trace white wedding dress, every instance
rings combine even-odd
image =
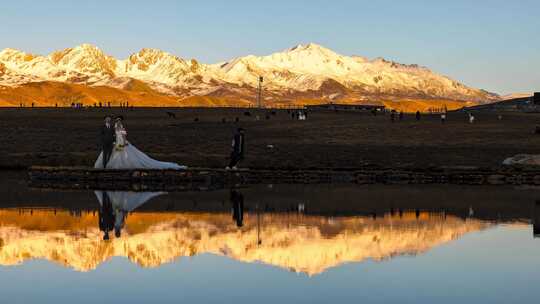
[[[140,192],[118,191],[94,191],[100,205],[103,205],[103,197],[104,193],[108,196],[114,209],[122,210],[127,213],[132,212],[136,209],[155,197],[167,194],[167,192]]]
[[[164,192],[131,192],[101,191],[94,191],[100,205],[102,207],[104,203],[103,199],[107,196],[112,206],[114,221],[114,230],[119,232],[124,228],[126,219],[128,214],[147,202],[153,198],[168,193]]]
[[[106,169],[173,169],[180,170],[188,168],[186,167],[175,163],[158,161],[151,158],[139,150],[133,145],[126,140],[127,133],[122,124],[117,122],[115,125],[115,130],[116,140],[112,154],[106,166]],[[95,168],[103,168],[103,152],[101,152],[93,167]]]

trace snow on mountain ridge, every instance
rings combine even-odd
[[[131,77],[142,80],[153,81],[174,85],[183,80],[188,74],[198,72],[198,64],[194,61],[189,62],[183,59],[157,49],[145,49],[133,54],[126,60],[120,61],[118,72],[124,76]]]
[[[358,56],[344,56],[317,44],[311,43],[304,45],[300,45],[265,56],[256,56],[252,55],[236,58],[220,64],[202,64],[194,59],[187,60],[157,49],[143,49],[123,60],[114,59],[92,44],[85,44],[52,53],[47,56],[38,56],[12,49],[6,49],[0,52],[0,61],[11,74],[19,75],[15,80],[5,75],[0,80],[0,84],[10,84],[15,85],[27,82],[48,80],[95,85],[105,85],[116,86],[115,78],[131,78],[144,81],[160,91],[173,95],[179,90],[191,95],[212,92],[224,87],[257,88],[259,76],[264,76],[264,86],[266,90],[281,92],[291,91],[304,92],[328,89],[324,84],[328,82],[336,82],[360,96],[364,94],[378,94],[398,96],[419,96],[465,100],[485,100],[499,97],[481,90],[470,88],[447,77],[436,74],[427,68],[416,65],[406,65],[379,58],[371,60]],[[323,92],[326,97],[337,92]]]
[[[249,56],[237,58],[220,66],[221,78],[228,82],[256,87],[259,76],[263,76],[265,80],[265,87],[274,90],[293,89],[299,91],[318,90],[326,81],[334,81],[352,90],[359,90],[358,94],[378,94],[435,97],[464,100],[483,100],[498,97],[493,94],[487,94],[481,90],[470,88],[447,77],[436,74],[427,68],[415,64],[411,65],[402,64],[380,58],[370,60],[356,56],[345,56],[313,43],[306,45],[298,45],[284,51],[261,57]]]
[[[114,58],[105,54],[101,49],[89,44],[83,44],[74,48],[69,48],[62,51],[54,52],[48,56],[49,60],[54,63],[59,67],[69,71],[74,71],[86,75],[94,76],[97,80],[101,80],[104,78],[113,78],[116,76],[114,72],[117,66],[117,60]]]

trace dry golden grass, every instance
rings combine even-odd
[[[214,107],[233,106],[246,107],[252,105],[249,101],[242,99],[237,99],[217,97],[205,96],[193,96],[180,100],[178,105],[180,106],[193,107],[191,106],[204,107]]]
[[[177,97],[164,95],[157,92],[145,85],[135,82],[132,87],[126,90],[103,86],[92,87],[84,85],[62,83],[58,82],[36,82],[17,87],[0,87],[0,105],[7,106],[19,106],[21,103],[29,107],[33,102],[36,107],[51,106],[69,106],[73,103],[82,103],[86,105],[91,105],[101,102],[105,103],[110,102],[114,105],[124,102],[140,106],[148,106],[177,105]]]
[[[446,109],[450,111],[460,109],[466,106],[472,105],[472,103],[463,102],[459,101],[443,100],[425,100],[405,99],[407,100],[391,101],[381,101],[387,108],[408,113],[412,113],[417,111],[424,112],[429,112],[430,109]]]
[[[193,96],[185,98],[163,94],[153,89],[146,83],[136,80],[130,80],[122,89],[105,86],[91,86],[47,81],[30,83],[17,87],[0,87],[0,107],[6,107],[24,105],[29,107],[33,104],[37,107],[69,106],[73,103],[81,103],[88,105],[111,102],[112,106],[127,102],[131,105],[150,107],[212,107],[235,106],[243,107],[253,105],[254,101],[243,98],[204,96]],[[396,101],[383,101],[369,102],[351,98],[351,99],[338,101],[335,103],[344,103],[355,104],[359,103],[384,104],[387,108],[410,113],[418,111],[426,112],[430,109],[443,109],[454,110],[473,104],[459,101],[444,100],[400,99]],[[294,99],[266,101],[266,105],[277,106],[298,106],[328,103],[328,100],[313,98],[299,98]]]
[[[242,99],[202,96],[194,96],[182,99],[178,97],[163,94],[156,91],[143,82],[135,80],[131,80],[123,89],[114,88],[106,86],[90,86],[75,84],[71,84],[56,82],[39,82],[26,84],[18,87],[0,87],[0,107],[17,107],[21,105],[41,107],[69,106],[73,103],[82,103],[85,105],[92,105],[101,103],[105,104],[109,102],[114,106],[127,102],[131,105],[137,106],[154,107],[215,107],[235,105],[240,106],[248,106],[250,102]]]

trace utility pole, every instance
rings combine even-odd
[[[260,220],[259,205],[260,204],[256,203],[256,208],[257,226],[257,246],[260,246],[262,243],[262,241],[260,237]]]
[[[262,90],[263,76],[259,76],[258,83],[257,103],[258,108],[262,108],[263,107],[262,102]]]

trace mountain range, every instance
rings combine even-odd
[[[68,211],[38,210],[22,213],[18,210],[0,210],[0,266],[17,265],[33,259],[47,260],[80,271],[90,271],[114,257],[124,257],[143,267],[157,267],[186,257],[209,254],[222,256],[242,262],[271,265],[286,270],[313,276],[347,263],[368,261],[384,261],[400,256],[420,255],[472,232],[485,230],[493,225],[474,219],[463,219],[450,215],[444,217],[432,214],[423,214],[417,219],[414,213],[406,213],[401,217],[397,216],[374,219],[363,217],[335,217],[330,220],[317,216],[290,214],[266,214],[259,218],[261,228],[257,229],[257,215],[245,214],[245,225],[240,229],[234,224],[229,213],[134,213],[129,215],[121,237],[106,242],[102,240],[103,234],[98,227],[98,215],[89,212],[73,218]]]
[[[251,55],[216,64],[204,64],[194,59],[185,59],[157,49],[144,49],[122,60],[109,56],[95,46],[88,44],[53,52],[46,56],[36,55],[13,49],[5,49],[0,52],[0,105],[14,105],[34,103],[38,106],[56,104],[67,105],[73,102],[92,104],[100,101],[113,103],[128,102],[137,105],[172,106],[201,105],[254,104],[259,78],[263,76],[263,100],[266,105],[319,103],[326,102],[353,103],[425,100],[456,102],[465,104],[486,103],[501,100],[499,95],[470,87],[418,65],[406,65],[379,58],[370,60],[360,56],[345,56],[319,45],[311,43],[261,57]]]

